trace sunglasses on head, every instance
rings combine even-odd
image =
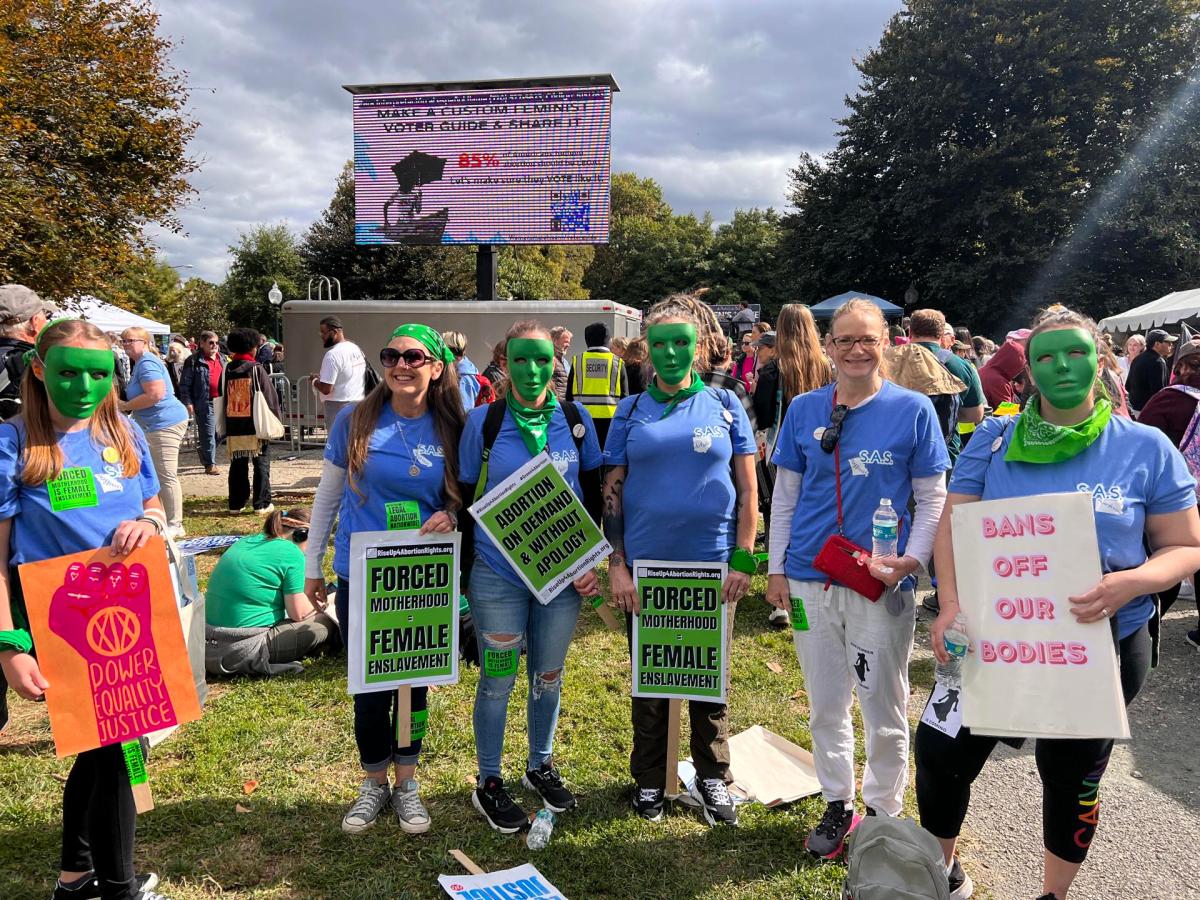
[[[402,351],[389,347],[384,347],[379,354],[380,363],[385,368],[395,367],[402,359],[406,367],[415,369],[423,366],[428,362],[433,362],[433,358],[417,348],[412,348]]]
[[[836,447],[840,439],[842,424],[848,412],[848,407],[843,404],[838,404],[833,408],[830,419],[830,424],[824,430],[820,439],[820,445],[822,450],[827,453],[832,453]]]

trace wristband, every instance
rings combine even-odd
[[[758,567],[758,561],[752,552],[740,547],[736,547],[732,552],[728,562],[731,569],[740,573],[753,576],[756,572]]]
[[[147,522],[151,524],[155,527],[156,533],[160,535],[163,534],[164,529],[162,524],[157,520],[159,519],[146,515],[136,517],[135,521],[143,522]]]
[[[31,653],[33,645],[30,632],[24,629],[14,629],[0,632],[0,652],[12,650],[21,653]]]

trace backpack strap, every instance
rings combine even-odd
[[[473,501],[477,501],[484,492],[488,476],[488,462],[491,450],[500,432],[506,407],[505,401],[498,400],[489,404],[484,419],[482,431],[483,444],[481,469],[474,496]]]
[[[583,424],[582,415],[575,401],[565,401],[560,404],[563,411],[578,452],[581,467],[582,469],[582,449],[586,428]]]

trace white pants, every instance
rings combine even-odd
[[[901,812],[907,783],[909,734],[907,703],[909,690],[908,667],[915,626],[915,606],[906,602],[899,617],[887,612],[888,593],[873,603],[850,589],[834,586],[826,591],[822,582],[788,580],[791,597],[802,599],[808,630],[792,630],[809,700],[815,768],[825,801],[853,801],[855,793],[854,741],[851,713],[852,691],[857,689],[865,732],[866,764],[862,785],[863,801],[878,812],[894,817]]]

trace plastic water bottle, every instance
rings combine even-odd
[[[891,503],[891,499],[885,497],[880,499],[880,504],[874,513],[872,519],[872,535],[873,539],[872,554],[875,558],[895,556],[898,548],[898,539],[899,519]]]
[[[943,643],[950,659],[945,663],[935,663],[935,679],[949,687],[960,688],[963,659],[967,652],[969,641],[966,631],[966,619],[960,612],[949,627],[944,632]]]
[[[550,841],[555,821],[555,816],[553,812],[544,808],[538,811],[530,827],[527,837],[527,845],[529,849],[534,850],[544,849]]]

